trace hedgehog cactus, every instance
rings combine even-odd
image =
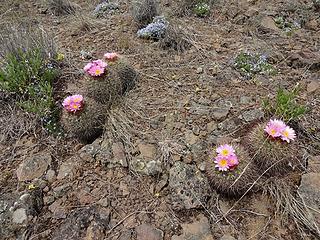
[[[236,166],[232,169],[225,171],[218,167],[215,160],[211,157],[207,160],[206,169],[206,174],[211,184],[212,188],[216,190],[222,194],[229,196],[238,196],[244,194],[247,190],[251,190],[251,188],[255,188],[258,186],[253,183],[258,179],[257,171],[254,165],[250,160],[249,154],[239,145],[234,145],[233,148],[235,153],[237,157],[237,162]]]

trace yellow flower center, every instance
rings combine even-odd
[[[228,163],[226,159],[223,159],[220,161],[220,165],[223,167],[227,166]]]
[[[96,75],[100,75],[101,73],[102,72],[98,69],[95,71]]]
[[[271,135],[275,135],[276,134],[276,130],[275,129],[271,129],[270,133],[271,131]]]
[[[229,152],[227,149],[223,149],[221,152],[221,155],[226,156],[230,153]]]
[[[78,106],[76,105],[71,106],[75,109],[78,109]]]
[[[285,130],[283,133],[284,136],[287,137],[289,136],[289,132]]]

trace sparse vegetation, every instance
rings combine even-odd
[[[277,73],[276,69],[269,63],[267,61],[267,56],[264,55],[241,52],[235,59],[234,64],[235,68],[239,70],[244,76],[248,78],[252,78],[257,74],[262,74],[273,75]]]
[[[194,13],[199,17],[204,17],[208,15],[209,15],[210,11],[210,7],[208,3],[204,2],[198,2],[200,3],[196,3],[193,9]]]
[[[305,114],[307,110],[306,106],[297,104],[297,100],[300,88],[298,84],[290,91],[286,90],[280,87],[277,92],[275,99],[271,100],[272,99],[264,99],[263,102],[263,107],[266,114],[283,119],[287,122],[293,121],[298,119]]]
[[[57,59],[57,55],[54,44],[40,29],[11,29],[9,34],[3,37],[1,47],[1,53],[0,86],[1,90],[13,94],[17,100],[17,104],[26,111],[34,113],[42,119],[51,119],[55,111],[55,106],[53,93],[54,81],[57,77],[59,73],[59,68]],[[42,123],[46,124],[47,120]]]
[[[274,19],[274,20],[277,26],[289,35],[293,35],[291,34],[296,30],[301,28],[301,26],[298,22],[294,21],[290,21],[286,18],[282,16],[279,16]]]

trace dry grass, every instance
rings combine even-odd
[[[269,195],[273,200],[276,206],[276,212],[282,219],[285,223],[290,218],[294,221],[300,233],[302,238],[307,234],[306,229],[310,230],[318,239],[320,236],[320,231],[319,227],[312,217],[311,209],[309,208],[298,194],[294,194],[294,187],[287,183],[292,181],[285,181],[282,179],[275,178],[269,180],[264,186],[264,193]]]
[[[75,9],[76,11],[75,5],[68,0],[48,0],[48,2],[47,2],[49,10],[55,15],[58,16],[70,14],[75,13]]]
[[[74,14],[74,16],[72,16],[72,20],[70,22],[70,28],[75,34],[79,34],[89,32],[95,29],[101,24],[98,20],[94,19],[89,15],[83,14]]]
[[[131,14],[139,29],[146,26],[147,25],[152,22],[154,17],[158,16],[158,2],[155,0],[146,0],[138,1],[140,0],[135,0],[132,2],[131,9]]]
[[[183,31],[181,26],[178,25],[178,23],[170,23],[166,32],[165,36],[160,41],[160,47],[164,49],[173,49],[179,52],[183,52],[188,49],[192,46],[191,41],[191,36],[187,32]]]
[[[11,103],[0,97],[0,144],[9,144],[20,138],[24,135],[35,135],[36,128],[39,122],[39,118],[34,114],[26,113],[24,112],[12,102]],[[0,95],[3,95],[1,91]]]
[[[56,55],[56,46],[53,37],[48,35],[46,31],[40,27],[36,26],[14,26],[6,27],[2,28],[2,31],[0,37],[0,63],[8,53],[13,54],[19,56],[19,51],[23,50],[26,51],[33,49],[37,49],[41,51],[45,58],[51,59],[52,57]]]

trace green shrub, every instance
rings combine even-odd
[[[25,51],[21,50],[14,54],[8,54],[5,59],[6,63],[4,67],[0,71],[0,85],[1,89],[22,96],[19,105],[28,112],[33,112],[38,114],[41,116],[47,115],[51,110],[54,104],[53,97],[53,81],[57,76],[58,72],[50,63],[46,63],[42,56],[39,49],[34,49]]]
[[[266,113],[270,115],[271,116],[277,117],[282,119],[286,122],[289,122],[293,120],[296,120],[304,114],[305,114],[307,110],[306,106],[297,104],[297,98],[299,91],[300,90],[298,85],[290,91],[284,90],[286,89],[280,88],[278,89],[276,97],[274,100],[266,99],[263,100],[263,107]]]
[[[292,35],[294,31],[301,28],[301,27],[299,23],[295,21],[293,21],[283,16],[279,16],[275,18],[274,17],[274,21],[278,28],[282,29],[287,35]]]
[[[59,73],[59,69],[56,52],[53,42],[39,29],[12,29],[7,30],[8,34],[1,36],[0,43],[0,90],[9,93],[15,100],[17,105],[21,107],[25,111],[34,113],[41,119],[52,119],[55,111],[55,103],[53,94],[54,90],[54,83]],[[47,121],[42,121],[45,126]]]
[[[205,2],[200,2],[196,4],[195,5],[193,9],[193,12],[199,17],[204,17],[208,15],[209,15],[210,11],[210,5]]]

